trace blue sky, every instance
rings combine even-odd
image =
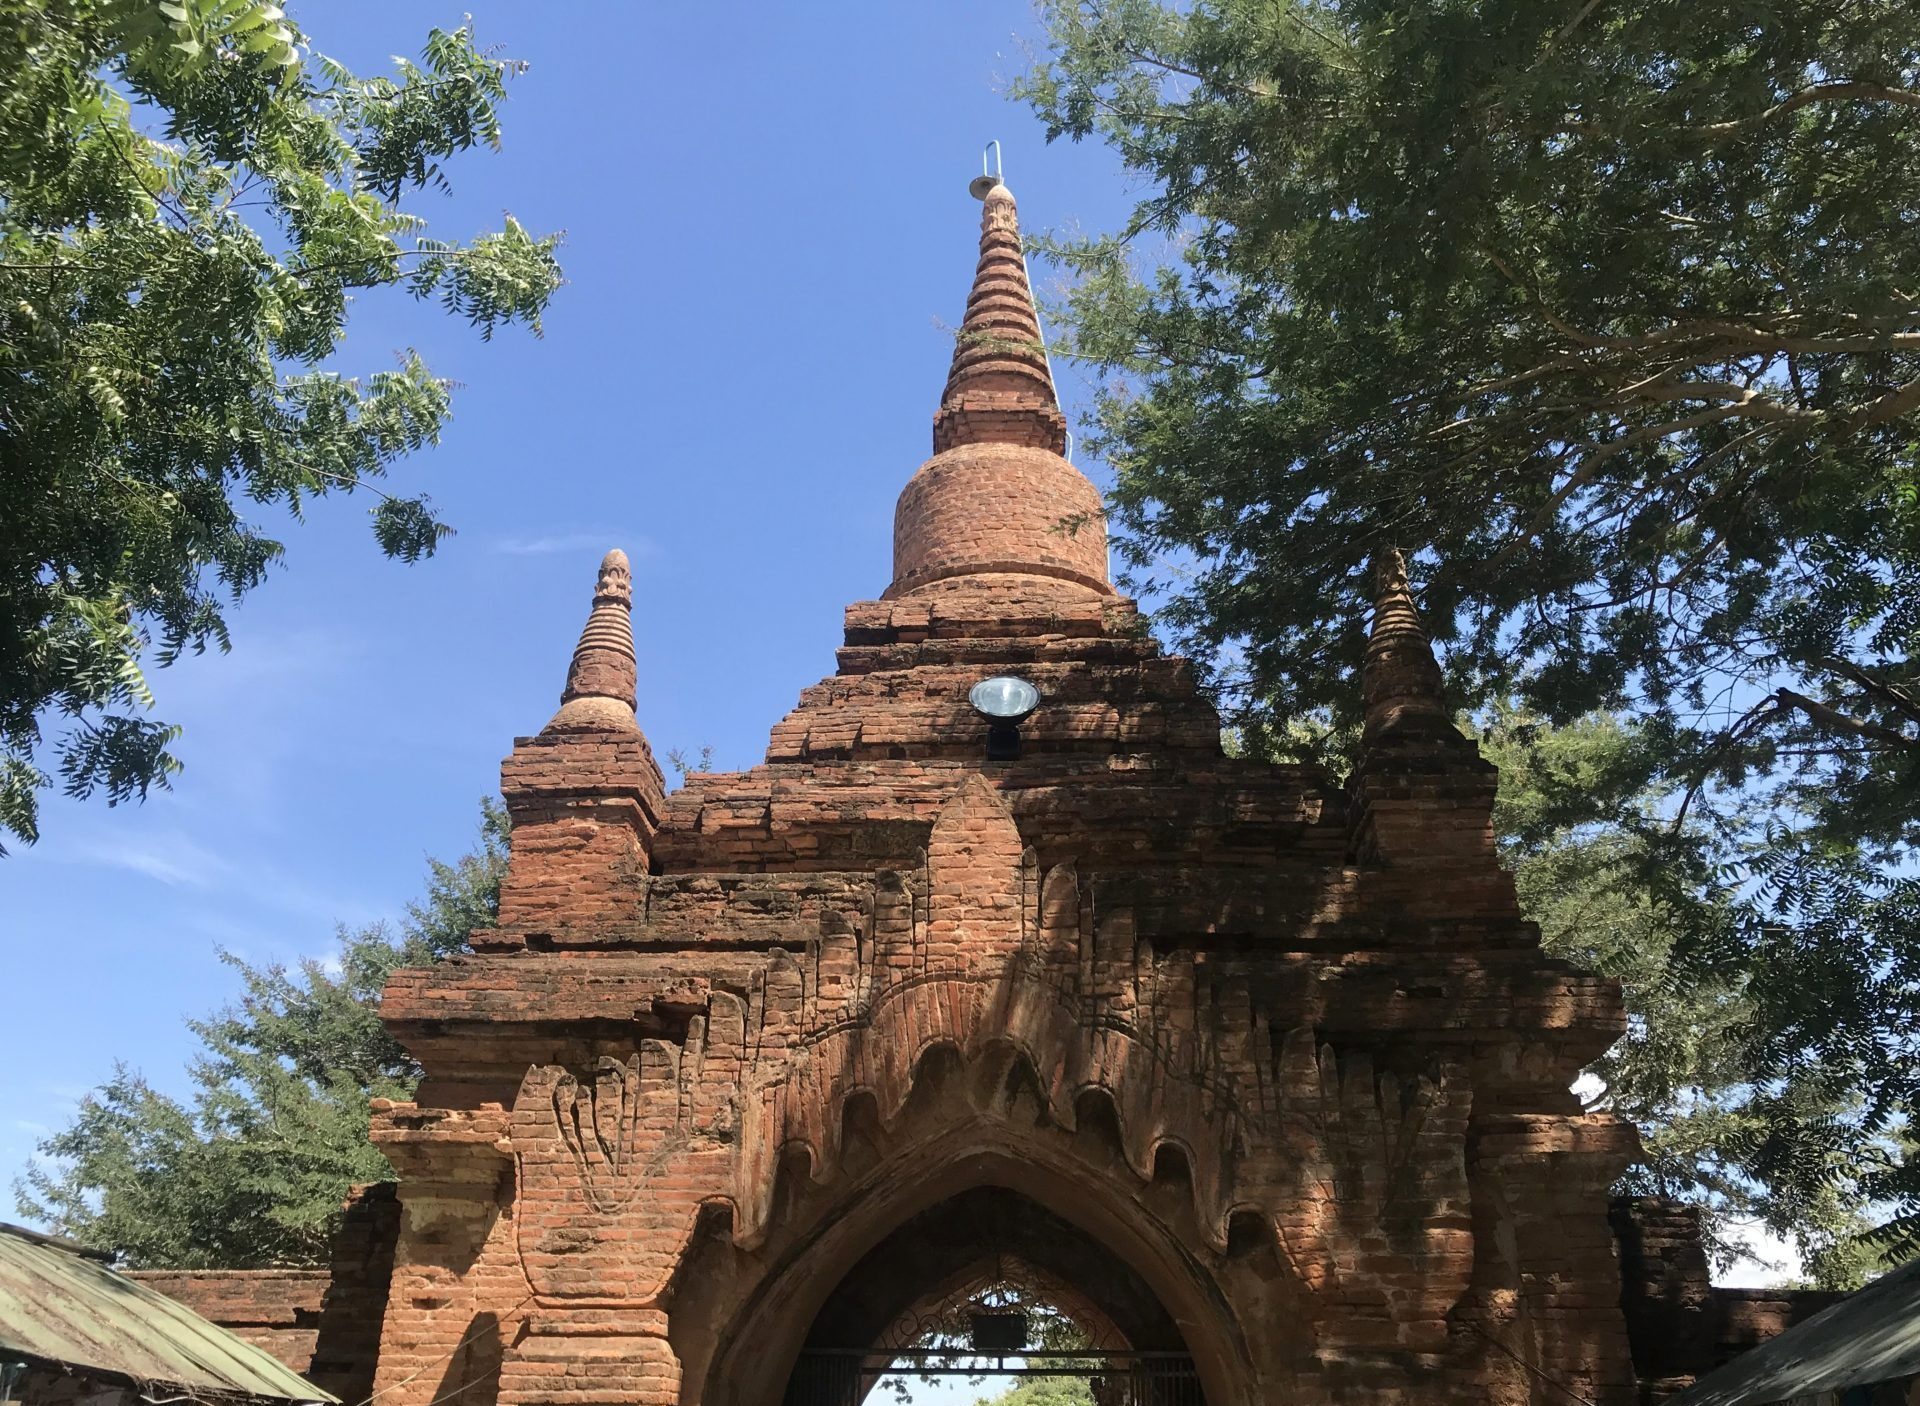
[[[334,925],[395,917],[420,887],[424,856],[460,853],[514,735],[536,731],[553,710],[602,552],[617,544],[634,558],[640,718],[657,749],[713,747],[717,766],[750,766],[802,688],[832,671],[841,607],[885,587],[894,495],[929,451],[930,422],[973,266],[979,206],[965,192],[987,139],[998,137],[1029,225],[1109,224],[1127,208],[1113,160],[1100,148],[1046,147],[1031,115],[1003,95],[1035,32],[1025,0],[957,5],[847,3],[740,7],[309,2],[292,8],[318,49],[366,72],[419,49],[427,28],[471,10],[480,37],[531,63],[504,112],[505,150],[452,163],[453,195],[419,200],[439,235],[469,237],[510,211],[535,231],[566,230],[565,273],[542,340],[509,330],[487,345],[433,306],[379,296],[358,305],[340,366],[382,370],[408,345],[460,385],[444,444],[401,465],[395,483],[428,491],[459,533],[433,561],[409,568],[378,555],[361,499],[316,503],[304,524],[274,521],[288,547],[286,566],[233,614],[234,651],[157,672],[158,715],[186,726],[178,789],[117,810],[47,798],[41,843],[0,862],[0,943],[10,995],[0,1096],[0,1169],[9,1185],[39,1140],[121,1059],[175,1091],[193,1043],[181,1020],[230,1000],[236,986],[217,951],[286,961],[329,951]]]

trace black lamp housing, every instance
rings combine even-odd
[[[999,1356],[1019,1353],[1028,1347],[1030,1338],[1029,1316],[1024,1312],[1000,1310],[974,1311],[970,1317],[970,1346],[975,1354]]]
[[[989,723],[987,743],[987,761],[1011,761],[1020,756],[1020,724],[1037,709],[1041,700],[1038,689],[1026,680],[1010,676],[996,676],[978,681],[969,692],[969,701],[977,713]]]

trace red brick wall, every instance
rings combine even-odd
[[[365,1400],[371,1392],[399,1219],[399,1205],[391,1182],[357,1188],[348,1200],[327,1269],[132,1271],[129,1275],[263,1350],[350,1406]]]
[[[1700,1376],[1832,1305],[1843,1295],[1815,1290],[1713,1287],[1697,1208],[1654,1196],[1614,1199],[1609,1213],[1619,1245],[1623,1308],[1644,1403],[1656,1403],[1685,1390]]]
[[[1101,496],[1077,469],[1049,449],[998,442],[958,445],[927,462],[906,486],[896,508],[894,536],[894,581],[885,595],[895,599],[947,577],[988,572],[1035,575],[1104,594],[1109,593],[1106,530]]]
[[[1352,779],[1226,757],[1216,714],[1188,664],[1165,656],[1109,582],[1099,495],[1070,463],[1029,296],[1011,199],[987,195],[976,281],[935,428],[935,456],[902,491],[887,598],[850,606],[837,665],[774,730],[764,764],[662,790],[622,709],[520,742],[502,772],[515,827],[498,928],[476,937],[475,954],[392,977],[381,1015],[427,1072],[415,1103],[377,1105],[373,1135],[400,1175],[405,1209],[378,1365],[387,1406],[772,1406],[813,1326],[873,1247],[926,1215],[957,1235],[972,1192],[1012,1191],[1115,1255],[1158,1304],[1136,1323],[1174,1323],[1212,1402],[1530,1405],[1563,1398],[1630,1406],[1636,1394],[1605,1190],[1634,1152],[1631,1125],[1581,1108],[1568,1086],[1625,1028],[1618,985],[1544,956],[1490,842],[1494,771],[1451,725],[1410,596],[1378,612],[1366,747]],[[990,761],[968,687],[997,672],[1027,676],[1042,694],[1016,760]],[[885,1321],[978,1267],[912,1257],[858,1316]]]
[[[309,1371],[317,1342],[322,1302],[332,1275],[326,1269],[285,1270],[131,1271],[128,1276],[188,1307],[206,1319],[271,1354],[295,1372],[305,1375]]]

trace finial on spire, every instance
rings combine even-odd
[[[560,709],[544,730],[639,730],[634,714],[637,676],[631,621],[631,570],[626,554],[617,549],[608,552],[600,565],[591,611],[574,652]]]
[[[1038,316],[1029,285],[1013,195],[997,173],[982,173],[969,187],[983,203],[979,261],[942,400],[934,421],[935,453],[958,445],[988,442],[1016,443],[1063,453],[1066,441],[1065,419],[1059,409]]]
[[[1461,739],[1445,703],[1443,678],[1411,592],[1405,560],[1398,548],[1385,547],[1375,556],[1376,597],[1363,671],[1365,710],[1364,738],[1368,743],[1390,736],[1424,734]]]
[[[982,174],[970,182],[969,191],[976,199],[985,200],[989,192],[1003,183],[1000,142],[996,139],[988,142],[982,153]],[[989,170],[988,153],[992,155],[991,170]]]

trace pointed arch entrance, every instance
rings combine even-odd
[[[949,1198],[909,1219],[871,1249],[834,1288],[814,1319],[786,1385],[781,1406],[857,1406],[883,1377],[1006,1375],[1011,1357],[1013,1374],[1088,1380],[1099,1406],[1201,1406],[1205,1399],[1183,1333],[1151,1287],[1113,1250],[1020,1192],[983,1184]],[[979,1327],[968,1323],[976,1312],[986,1319]],[[998,1342],[985,1331],[1000,1328]]]
[[[849,1108],[838,1171],[817,1183],[804,1156],[784,1165],[766,1242],[750,1255],[740,1254],[723,1224],[691,1248],[675,1293],[670,1334],[689,1368],[682,1400],[756,1406],[855,1406],[888,1362],[915,1343],[939,1313],[968,1303],[972,1292],[1013,1282],[1082,1328],[1093,1350],[1115,1353],[1113,1377],[1150,1363],[1186,1394],[1107,1388],[1115,1406],[1248,1406],[1254,1374],[1246,1341],[1219,1278],[1222,1259],[1207,1248],[1191,1217],[1192,1193],[1176,1157],[1167,1159],[1168,1174],[1143,1184],[1127,1165],[1109,1104],[1097,1093],[1083,1098],[1075,1130],[1049,1123],[1034,1100],[1020,1063],[968,1065],[952,1050],[935,1050],[916,1068],[912,1095],[894,1119],[882,1122],[870,1105]],[[829,1354],[852,1363],[833,1386],[807,1380]]]

